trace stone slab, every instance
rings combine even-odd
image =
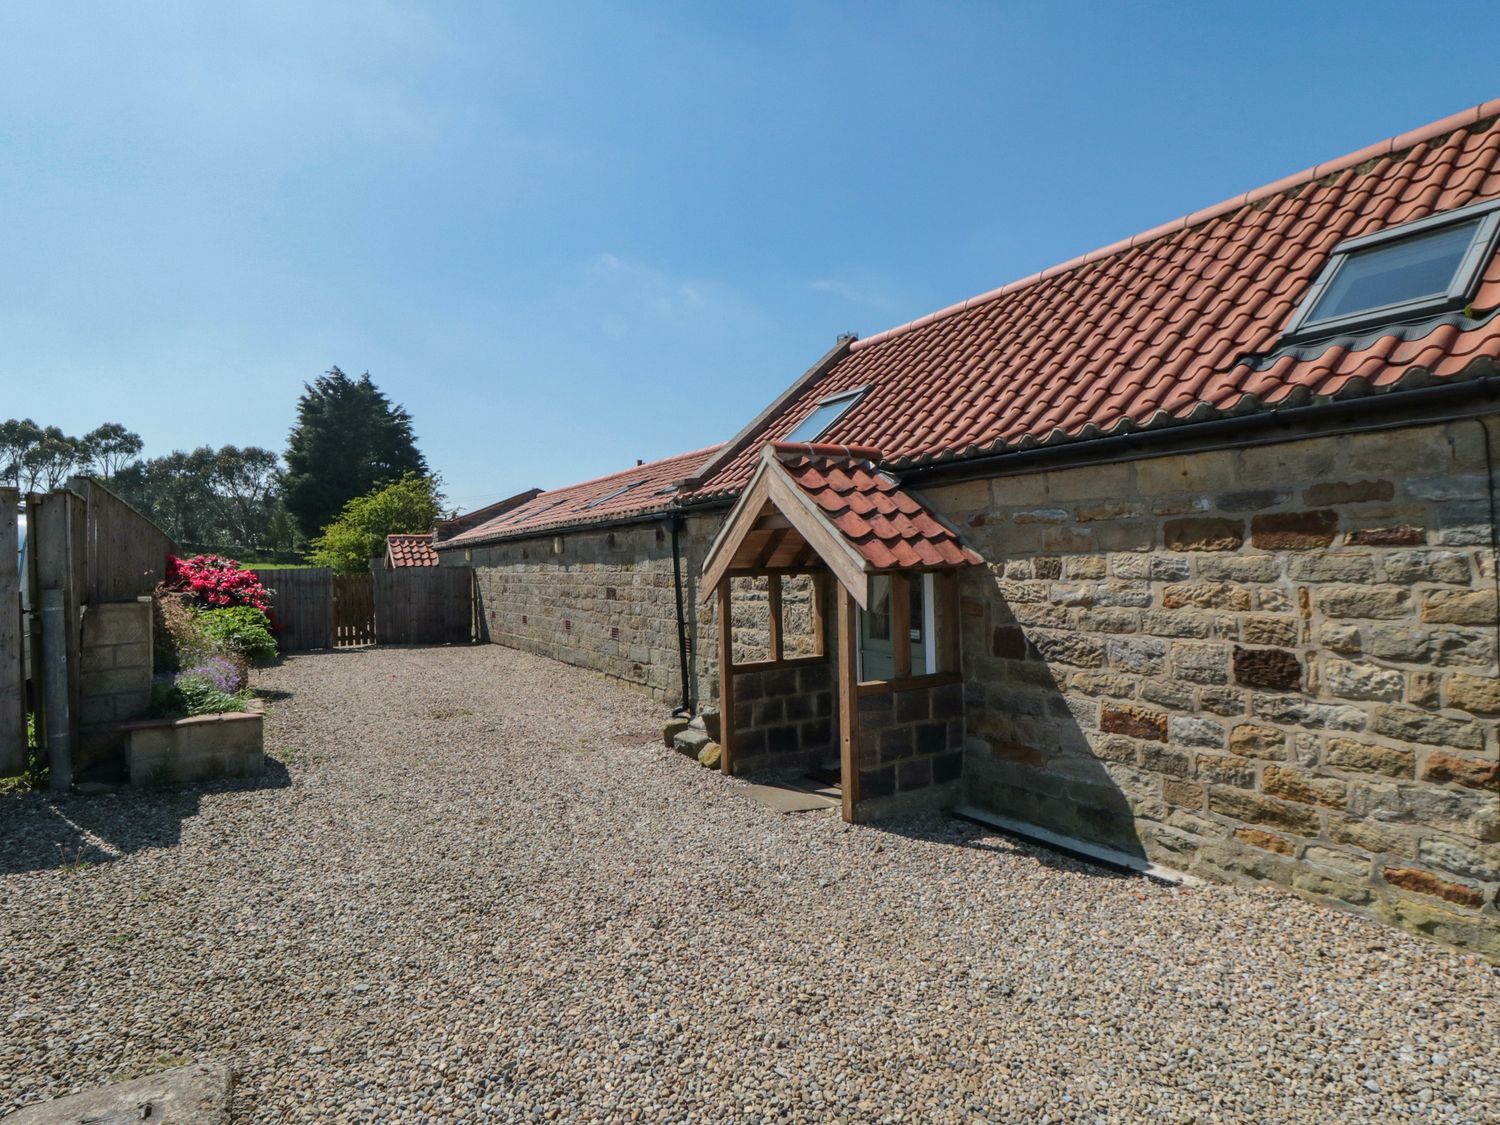
[[[774,811],[785,813],[812,811],[839,807],[840,802],[838,798],[787,785],[746,783],[743,788],[744,794],[757,803]]]
[[[228,1125],[230,1118],[230,1093],[233,1074],[228,1066],[217,1063],[195,1063],[144,1077],[23,1108],[3,1118],[4,1125],[141,1125]]]

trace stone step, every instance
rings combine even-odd
[[[712,741],[704,730],[689,727],[676,735],[673,741],[674,749],[696,759],[703,747]]]

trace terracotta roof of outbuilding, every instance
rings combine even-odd
[[[678,494],[671,486],[692,474],[720,447],[716,445],[643,464],[606,476],[541,493],[507,513],[441,541],[439,549],[466,546],[586,524],[642,516],[672,507]]]
[[[441,561],[433,547],[433,536],[429,534],[389,534],[387,538],[387,554],[391,567],[436,567]]]
[[[835,445],[775,443],[768,448],[790,479],[812,500],[831,526],[875,569],[884,570],[973,565],[984,561],[977,553],[963,544],[958,534],[877,465],[884,459],[879,450]]]
[[[753,473],[762,445],[788,434],[828,395],[867,386],[869,392],[822,436],[822,441],[878,447],[897,468],[1240,412],[1372,393],[1411,383],[1495,372],[1500,354],[1500,317],[1484,315],[1500,306],[1500,260],[1486,264],[1469,312],[1390,330],[1277,351],[1286,323],[1339,242],[1500,195],[1500,99],[1289,177],[862,341],[812,377],[781,409],[742,432],[691,495],[699,500],[737,493]]]

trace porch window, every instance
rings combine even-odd
[[[908,576],[879,575],[872,579],[869,607],[858,612],[859,644],[859,678],[863,683],[935,674],[953,669],[942,668],[939,653],[939,603],[942,599],[938,578],[931,573]],[[944,634],[956,628],[956,623],[943,620]],[[945,586],[953,578],[945,575],[942,580]]]

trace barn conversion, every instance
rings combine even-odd
[[[953,807],[1208,877],[1265,882],[1500,956],[1500,681],[1497,677],[1497,498],[1500,373],[1500,100],[1328,162],[865,340],[844,338],[730,441],[549,493],[437,538],[441,559],[475,566],[489,639],[618,675],[689,711],[719,699],[723,768],[730,773],[835,763],[849,820],[920,804]]]

